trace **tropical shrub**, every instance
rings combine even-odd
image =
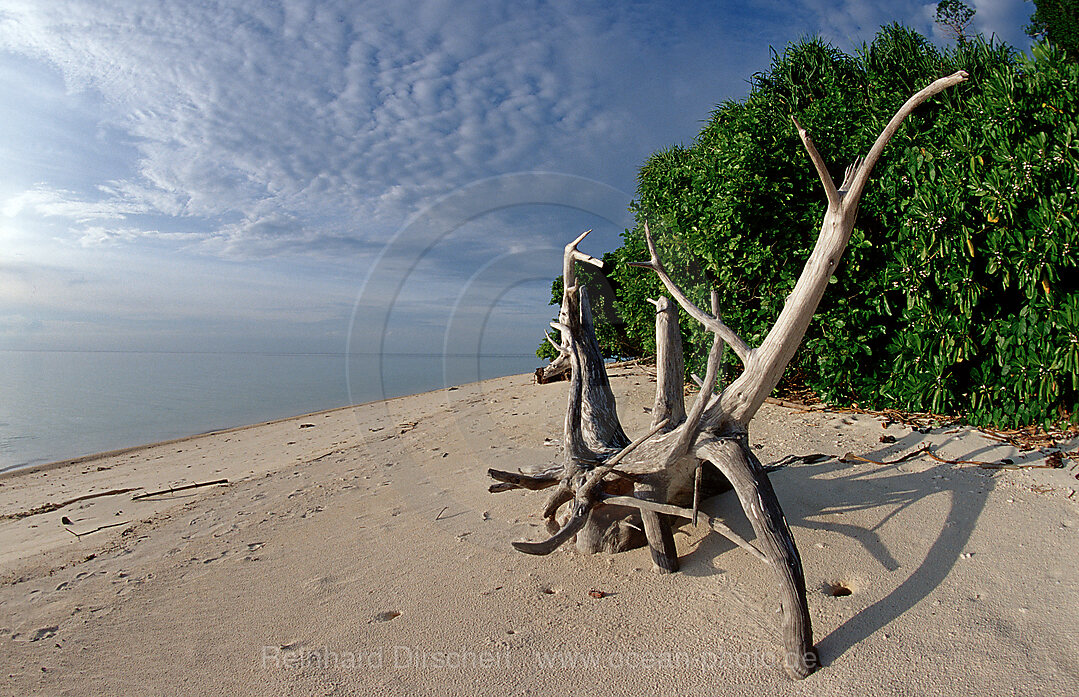
[[[891,340],[888,351],[899,367],[883,387],[884,400],[897,406],[964,412],[973,422],[1010,424],[1051,423],[1076,414],[1079,391],[1079,274],[1077,270],[1079,196],[1079,67],[1058,50],[1042,43],[1014,66],[994,72],[964,105],[967,125],[951,129],[937,153],[909,150],[903,159],[907,177],[923,183],[906,202],[895,251],[897,264],[889,266],[889,282],[905,289],[899,331]]]
[[[794,285],[819,229],[825,206],[823,192],[791,121],[792,115],[809,130],[838,182],[845,166],[867,150],[884,122],[907,97],[936,78],[964,68],[971,80],[919,107],[890,144],[867,187],[852,240],[800,350],[788,369],[832,404],[965,414],[972,422],[1016,425],[1076,418],[1079,375],[1078,302],[1075,280],[1078,92],[1076,64],[1045,44],[1035,47],[1031,58],[977,38],[944,52],[910,29],[892,24],[852,57],[819,40],[802,41],[774,55],[769,71],[753,76],[750,96],[719,105],[692,144],[658,151],[641,167],[633,209],[638,225],[624,233],[622,246],[605,257],[614,308],[624,325],[600,334],[604,351],[653,350],[654,311],[646,299],[664,292],[653,274],[625,265],[644,258],[643,223],[647,220],[671,274],[702,305],[711,287],[720,289],[723,318],[752,346],[760,343]],[[701,361],[710,341],[696,323],[682,317],[687,362]]]

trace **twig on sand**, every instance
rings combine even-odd
[[[140,494],[132,497],[132,500],[138,500],[160,495],[167,494],[203,487],[217,485],[225,485],[229,484],[229,479],[222,479],[198,483],[177,487],[171,487],[166,489]]]
[[[19,519],[30,516],[51,512],[79,502],[100,497],[123,494],[141,489],[143,487],[132,487],[111,490],[84,495],[61,502],[55,503],[47,503],[32,509],[9,514],[0,515],[0,519]]]
[[[990,462],[959,460],[948,460],[939,457],[932,452],[926,449],[926,454],[931,458],[939,462],[946,464],[969,465],[975,465],[985,469],[1007,469],[1011,470],[1044,468],[1049,469],[1060,467],[1059,458],[1054,462],[1053,454],[1046,458],[1045,462],[1041,464],[1015,464],[1009,459],[1005,459],[998,462]]]
[[[123,521],[121,522],[100,526],[91,530],[80,533],[74,531],[67,527],[63,528],[66,530],[77,538],[110,528],[116,527],[128,524],[129,521]]]
[[[912,451],[893,460],[881,461],[871,459],[856,455],[850,452],[846,453],[839,461],[843,462],[859,461],[882,466],[898,464],[915,458],[924,453],[928,452],[928,445],[914,451]]]
[[[1059,457],[1054,457],[1058,453],[1050,453],[1043,464],[1016,464],[1010,459],[1006,458],[997,462],[991,462],[972,460],[951,460],[940,457],[930,450],[929,446],[923,446],[896,459],[887,461],[879,461],[848,453],[841,458],[842,462],[860,461],[881,466],[898,464],[915,458],[923,454],[940,463],[952,465],[964,465],[977,466],[983,469],[1005,469],[1010,470],[1043,468],[1048,469],[1057,468],[1061,466]]]

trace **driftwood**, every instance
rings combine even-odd
[[[51,512],[79,502],[101,497],[116,495],[127,493],[141,489],[143,487],[130,487],[83,495],[62,502],[54,503],[47,503],[35,508],[10,514],[0,515],[0,519],[18,519],[30,516]]]
[[[60,502],[44,504],[35,508],[19,512],[0,515],[0,519],[20,519],[26,517],[55,511],[76,503],[97,498],[122,494],[141,490],[143,487],[129,487],[83,495]],[[218,479],[218,480],[203,482],[145,493],[133,496],[131,500],[139,500],[155,496],[208,486],[229,484],[228,479]]]
[[[229,479],[220,479],[216,480],[163,489],[145,493],[132,497],[132,500],[139,500],[155,496],[174,493],[202,487],[218,485],[225,485],[229,484]]]
[[[557,358],[556,361],[535,370],[535,379],[537,384],[545,384],[569,379],[569,366],[568,361],[563,361],[559,363]],[[549,334],[546,338],[550,341]]]
[[[650,259],[634,264],[656,273],[673,300],[714,335],[705,375],[694,403],[686,409],[683,390],[685,379],[677,307],[666,296],[656,299],[657,388],[651,432],[631,443],[622,429],[594,331],[585,287],[577,284],[576,262],[602,266],[601,261],[577,250],[587,231],[564,248],[564,291],[559,319],[551,325],[560,331],[559,356],[551,365],[568,365],[571,374],[564,429],[562,463],[542,473],[489,472],[498,482],[491,490],[554,488],[542,512],[553,536],[541,542],[513,542],[515,549],[532,554],[547,554],[574,538],[580,552],[615,552],[638,546],[646,540],[656,569],[667,573],[679,569],[669,517],[698,519],[698,502],[729,482],[757,536],[753,544],[739,537],[723,524],[706,517],[709,526],[772,567],[780,602],[785,669],[792,678],[805,678],[819,667],[806,600],[806,587],[800,555],[766,472],[749,447],[747,426],[776,385],[801,341],[851,236],[862,191],[884,148],[907,115],[932,96],[968,78],[962,71],[936,81],[910,98],[890,120],[866,156],[848,167],[842,184],[837,187],[806,130],[794,123],[824,188],[827,208],[817,242],[781,313],[760,346],[751,347],[720,318],[715,290],[710,314],[693,303],[666,272],[646,221],[644,228]],[[728,346],[745,366],[742,374],[718,394],[714,393],[723,353]],[[558,510],[570,503],[568,514],[558,518]]]
[[[120,522],[103,525],[87,531],[79,533],[67,527],[63,528],[66,530],[77,538],[95,533],[104,530],[125,525],[127,525],[129,521],[122,521]]]

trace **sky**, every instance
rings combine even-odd
[[[585,229],[595,230],[581,248],[597,256],[619,245],[640,164],[655,150],[691,141],[718,103],[747,96],[749,77],[769,65],[770,49],[815,34],[848,51],[871,39],[880,25],[898,21],[946,43],[931,21],[935,5],[915,1],[787,0],[647,2],[427,0],[419,2],[213,0],[0,0],[0,349],[307,352],[532,353],[551,315],[549,282],[561,269],[560,247]],[[977,0],[973,28],[1024,49],[1031,4],[1019,0]]]

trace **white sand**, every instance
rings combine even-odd
[[[0,476],[0,516],[90,493],[124,487],[160,488],[227,477],[232,483],[134,502],[129,494],[92,499],[50,512],[0,522],[0,695],[690,694],[900,695],[921,694],[1076,694],[1079,684],[1079,499],[1074,460],[1064,468],[994,472],[919,458],[892,467],[827,461],[789,466],[771,475],[804,559],[815,636],[825,667],[805,681],[792,684],[777,667],[776,602],[768,569],[723,539],[686,524],[676,535],[683,571],[667,576],[653,574],[646,549],[613,556],[581,556],[568,545],[546,558],[514,552],[510,540],[545,537],[538,515],[545,492],[488,493],[487,467],[510,468],[555,460],[565,404],[565,384],[534,386],[528,376],[509,378],[208,435],[54,467]],[[925,435],[866,416],[806,413],[767,404],[753,423],[752,439],[765,463],[790,454],[855,454],[882,461],[929,443],[944,458],[1040,462],[1040,453],[1019,454],[968,429]],[[631,436],[645,430],[654,387],[643,369],[621,368],[612,379],[623,422]],[[729,492],[705,505],[748,538],[753,535]],[[825,590],[842,583],[852,594],[834,598]],[[125,523],[77,538],[65,528],[80,532]],[[893,445],[878,442],[885,432],[898,438]]]

